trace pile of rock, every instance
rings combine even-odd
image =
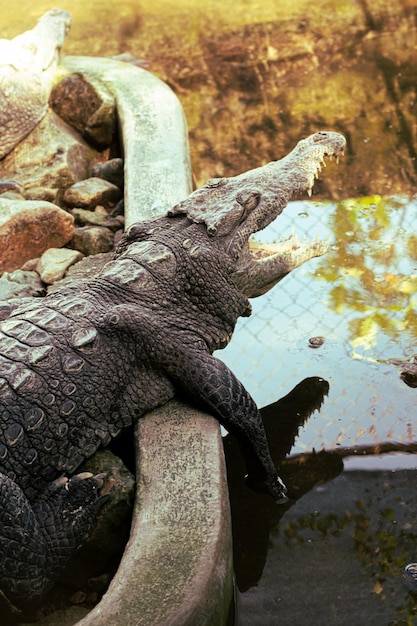
[[[124,163],[121,159],[116,124],[116,104],[114,98],[100,82],[79,72],[65,75],[52,90],[49,110],[37,126],[0,161],[0,318],[8,314],[8,303],[2,301],[29,296],[42,296],[65,276],[71,266],[75,279],[93,274],[109,255],[123,232],[124,222]],[[66,575],[48,596],[45,605],[27,611],[30,619],[41,616],[60,606],[80,604],[90,607],[100,598],[115,571],[129,534],[134,487],[134,479],[119,457],[106,450],[95,454],[83,467],[87,471],[106,474],[107,478],[103,493],[107,493],[112,506],[103,507],[88,541],[71,563]],[[74,264],[83,261],[74,271]]]
[[[63,278],[69,267],[85,256],[111,251],[123,231],[123,161],[118,155],[118,141],[116,125],[116,105],[113,97],[99,81],[75,73],[63,77],[53,90],[50,99],[51,108],[37,127],[0,162],[0,295],[0,299],[30,295],[44,295],[46,287]]]

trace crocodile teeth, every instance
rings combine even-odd
[[[307,189],[307,193],[309,196],[310,198],[312,195],[312,187],[311,187]]]

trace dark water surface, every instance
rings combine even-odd
[[[416,494],[417,464],[416,410],[417,392],[412,379],[402,380],[401,372],[417,353],[417,330],[415,321],[417,249],[414,225],[417,211],[417,202],[404,198],[371,197],[334,203],[293,202],[275,224],[262,233],[262,240],[272,241],[292,231],[310,237],[317,232],[329,239],[329,252],[291,273],[275,290],[253,302],[253,317],[240,320],[235,339],[219,356],[231,367],[262,406],[271,404],[305,378],[319,377],[328,382],[328,396],[319,381],[313,397],[303,383],[291,402],[266,413],[269,435],[276,463],[285,452],[278,441],[291,442],[287,425],[295,439],[291,452],[293,467],[283,466],[281,473],[298,501],[286,511],[278,511],[258,495],[248,494],[231,480],[237,586],[241,589],[239,624],[257,624],[260,614],[264,624],[343,624],[417,624],[415,598],[406,591],[401,572],[406,563],[417,560]],[[321,337],[322,345],[313,349],[308,342],[311,337]]]
[[[417,389],[412,359],[417,360],[417,227],[416,177],[417,1],[405,0],[393,3],[382,0],[287,2],[244,0],[232,4],[211,0],[202,5],[191,0],[143,2],[106,0],[70,1],[58,3],[73,14],[73,28],[64,48],[68,54],[113,55],[127,51],[148,61],[153,71],[173,87],[183,103],[189,124],[193,164],[198,185],[212,176],[230,175],[284,155],[304,135],[327,128],[343,132],[349,141],[346,157],[338,168],[329,167],[315,191],[322,202],[295,202],[261,238],[269,242],[292,233],[330,238],[329,254],[296,270],[267,295],[253,301],[253,316],[239,322],[232,344],[219,355],[234,370],[261,406],[269,405],[306,379],[286,401],[265,411],[269,437],[278,464],[291,448],[290,459],[282,463],[282,474],[298,502],[279,509],[264,497],[242,488],[240,460],[228,439],[225,443],[229,462],[238,600],[239,625],[417,625],[416,601],[404,587],[400,572],[406,563],[417,560],[416,431]],[[0,0],[2,19],[0,37],[11,37],[33,26],[38,17],[57,3],[22,0],[18,5]],[[321,337],[322,346],[312,349],[308,339]]]

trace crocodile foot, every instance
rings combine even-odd
[[[95,515],[106,499],[99,492],[103,482],[103,476],[86,473],[69,478],[61,478],[48,485],[34,502],[30,503],[18,485],[4,474],[0,474],[0,568],[4,575],[2,579],[2,588],[9,601],[18,606],[24,606],[40,599],[51,588],[71,557],[84,541]]]

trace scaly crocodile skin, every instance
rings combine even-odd
[[[278,476],[268,448],[261,417],[253,399],[229,369],[211,353],[228,344],[239,316],[250,313],[247,291],[279,280],[296,265],[290,257],[273,254],[270,259],[252,260],[247,247],[249,235],[275,219],[294,192],[309,189],[325,155],[340,154],[346,142],[337,133],[319,133],[299,143],[293,152],[282,160],[229,179],[211,182],[161,218],[131,226],[122,239],[113,258],[95,278],[62,288],[43,299],[35,299],[17,308],[0,325],[0,589],[13,604],[35,601],[48,591],[74,551],[80,546],[101,503],[98,477],[75,477],[66,482],[61,476],[74,473],[81,462],[151,409],[173,398],[176,388],[217,417],[238,440],[247,465],[249,485],[268,492],[278,502],[286,501],[285,488]]]

